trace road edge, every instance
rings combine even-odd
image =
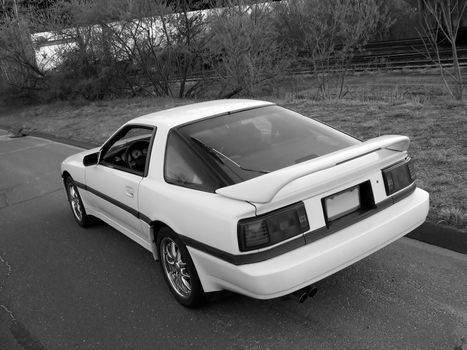
[[[52,141],[69,145],[85,149],[89,149],[101,146],[100,145],[89,141],[85,141],[62,137],[43,132],[39,131],[32,130],[23,136],[31,136],[46,139]],[[3,131],[9,132],[10,126],[4,125],[0,125],[0,130],[5,130]],[[17,137],[23,137],[22,135]]]
[[[407,233],[406,237],[451,250],[463,254],[467,254],[467,234],[461,231],[447,226],[426,222],[408,234]]]
[[[45,133],[41,132],[34,131],[27,135],[28,136],[38,137],[41,138],[46,139],[52,141],[69,145],[85,149],[89,149],[98,147],[101,145],[91,142],[78,140],[60,137]]]
[[[463,254],[467,254],[467,233],[452,227],[426,222],[405,236],[406,237],[426,243],[454,251]],[[90,142],[65,138],[42,132],[32,131],[26,136],[33,136],[64,144],[87,149],[98,147],[100,145]],[[0,124],[0,129],[7,131],[9,127]]]

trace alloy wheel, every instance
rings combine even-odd
[[[69,199],[73,213],[78,220],[81,221],[83,220],[83,216],[80,198],[78,193],[74,185],[70,184],[68,188],[69,195]]]
[[[192,290],[191,279],[187,265],[176,242],[165,236],[161,242],[162,264],[166,275],[174,291],[183,298],[189,298]]]

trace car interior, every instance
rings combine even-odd
[[[118,168],[129,169],[139,172],[144,172],[150,141],[150,137],[144,137],[139,139],[124,140],[128,142],[115,144],[104,154],[102,159],[104,164],[114,166]]]

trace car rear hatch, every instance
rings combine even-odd
[[[314,175],[306,185],[304,191],[316,191],[332,187],[337,184],[347,181],[349,177],[354,177],[363,174],[373,168],[386,165],[404,158],[410,142],[407,136],[389,135],[375,138],[365,142],[298,164],[275,171],[237,184],[217,189],[216,193],[229,198],[260,204],[270,203],[285,187],[294,181],[304,177]],[[363,162],[361,157],[369,156]]]
[[[299,246],[321,238],[364,219],[384,209],[411,194],[415,188],[412,161],[407,155],[409,140],[406,136],[383,136],[326,155],[312,160],[266,174],[238,184],[218,189],[216,193],[233,199],[247,201],[256,206],[256,217],[242,219],[239,223],[239,247],[242,252],[251,251],[255,249],[266,250],[286,243],[292,246]],[[300,241],[300,231],[303,235],[304,240]],[[303,208],[307,217],[303,218]]]
[[[255,205],[257,216],[298,202],[304,202],[309,217],[313,215],[313,220],[310,224],[310,229],[332,225],[336,226],[338,222],[347,222],[352,213],[356,212],[360,215],[373,210],[385,202],[390,202],[390,198],[399,191],[387,191],[387,180],[383,170],[400,164],[405,166],[409,161],[407,154],[409,139],[404,136],[383,136],[332,153],[321,157],[248,180],[241,183],[219,189],[215,192],[221,195],[234,199],[247,201]],[[412,176],[408,176],[409,181],[401,185],[407,187],[413,183]],[[348,217],[342,221],[341,217]]]

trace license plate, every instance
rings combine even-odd
[[[358,185],[349,189],[330,196],[325,199],[325,207],[327,215],[328,220],[331,221],[337,219],[357,210],[361,207],[360,200],[360,190]]]

